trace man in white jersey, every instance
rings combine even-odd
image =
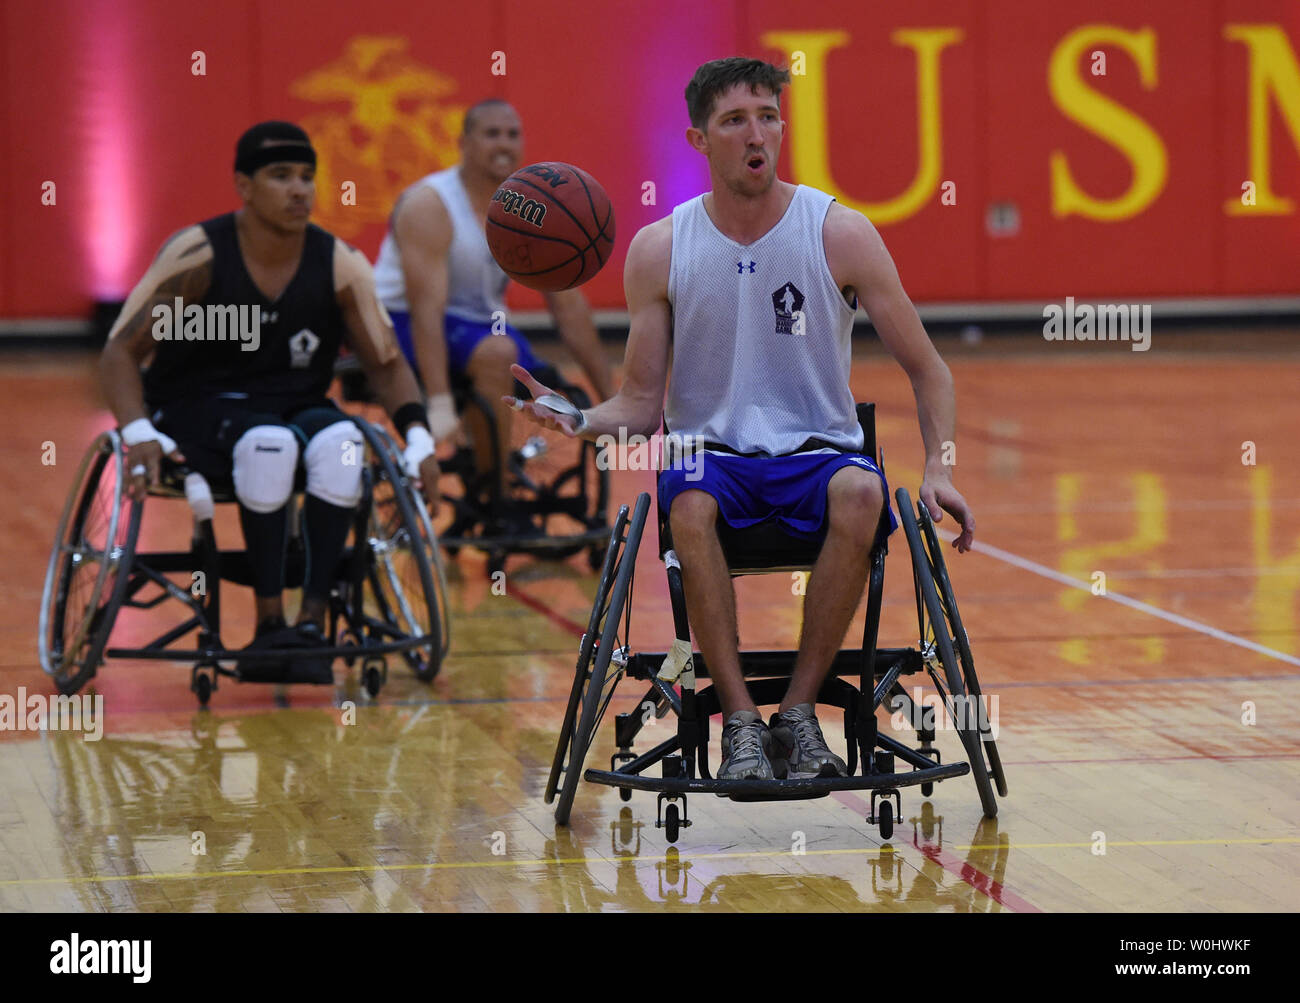
[[[402,349],[419,375],[428,398],[428,418],[435,440],[442,442],[458,425],[451,398],[449,374],[466,376],[483,400],[496,403],[515,386],[507,367],[516,361],[531,370],[539,364],[520,331],[504,323],[506,276],[491,255],[483,229],[492,193],[518,168],[522,153],[522,127],[516,111],[502,99],[487,99],[468,109],[460,139],[461,163],[425,177],[405,191],[394,208],[375,269],[377,293],[391,315]],[[600,346],[585,295],[577,289],[545,294],[560,335],[588,375],[599,399],[607,399],[613,391],[610,368]],[[485,428],[470,428],[482,472],[490,468],[492,456],[507,456],[510,444],[510,408],[497,403],[497,447],[491,449]],[[499,464],[499,489],[504,487],[505,464]]]
[[[722,779],[846,775],[845,763],[827,748],[812,708],[842,641],[866,583],[869,556],[889,490],[872,459],[856,453],[864,447],[849,383],[853,315],[860,298],[882,341],[912,380],[926,456],[920,497],[937,522],[946,509],[963,528],[954,545],[964,553],[972,544],[975,519],[940,458],[941,444],[954,438],[955,405],[951,375],[926,334],[876,230],[866,218],[815,189],[778,181],[775,174],[784,128],[777,102],[790,74],[760,60],[732,58],[702,64],[685,91],[691,122],[686,139],[708,160],[712,189],[639,232],[630,245],[624,273],[631,325],[622,387],[616,397],[573,418],[532,402],[521,407],[535,422],[585,437],[655,432],[672,359],[664,424],[674,433],[703,438],[707,451],[696,481],[677,468],[660,475],[659,504],[667,510],[692,627],[720,697],[724,719]],[[764,725],[744,683],[737,650],[735,598],[716,529],[719,518],[737,529],[774,519],[790,536],[823,542],[805,594],[803,631],[789,688],[769,727]],[[515,367],[535,399],[550,391]]]

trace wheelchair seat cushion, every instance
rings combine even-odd
[[[761,556],[816,556],[826,529],[827,489],[832,476],[846,466],[858,466],[880,477],[885,500],[889,498],[888,484],[875,463],[864,455],[829,450],[778,457],[749,457],[705,451],[677,458],[658,478],[659,511],[669,513],[674,499],[685,490],[703,490],[716,500],[719,513],[719,533],[731,567],[734,559],[746,567]],[[898,526],[891,508],[889,515],[889,533]],[[737,535],[756,527],[765,527],[761,532]],[[795,563],[782,559],[777,564]]]

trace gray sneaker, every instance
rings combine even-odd
[[[776,776],[796,779],[847,776],[847,764],[827,747],[812,704],[804,703],[772,716],[770,726],[773,748],[772,764]]]
[[[726,723],[722,737],[723,762],[716,774],[718,779],[773,779],[774,775],[768,754],[771,744],[771,736],[758,713],[748,710],[735,712]]]

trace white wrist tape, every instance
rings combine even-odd
[[[535,399],[535,403],[552,411],[559,415],[570,418],[573,422],[575,427],[575,434],[584,430],[588,423],[584,413],[564,397],[556,394],[545,394]]]
[[[452,395],[448,393],[439,393],[429,398],[426,407],[427,418],[431,433],[436,442],[445,440],[450,437],[458,422]]]
[[[434,453],[435,448],[434,439],[427,430],[415,423],[407,430],[407,442],[403,455],[407,475],[414,479],[420,477],[419,468],[421,463]]]
[[[177,444],[174,439],[158,431],[148,418],[140,418],[133,421],[121,429],[121,436],[124,443],[129,447],[148,441],[155,441],[159,443],[164,454],[170,454],[177,451]]]

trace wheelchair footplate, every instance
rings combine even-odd
[[[971,769],[965,761],[943,765],[935,765],[899,773],[886,773],[825,778],[720,780],[715,778],[669,777],[650,777],[631,772],[589,769],[582,774],[588,782],[630,789],[672,794],[710,793],[739,802],[806,800],[824,797],[839,791],[890,789],[945,780],[967,775]]]

